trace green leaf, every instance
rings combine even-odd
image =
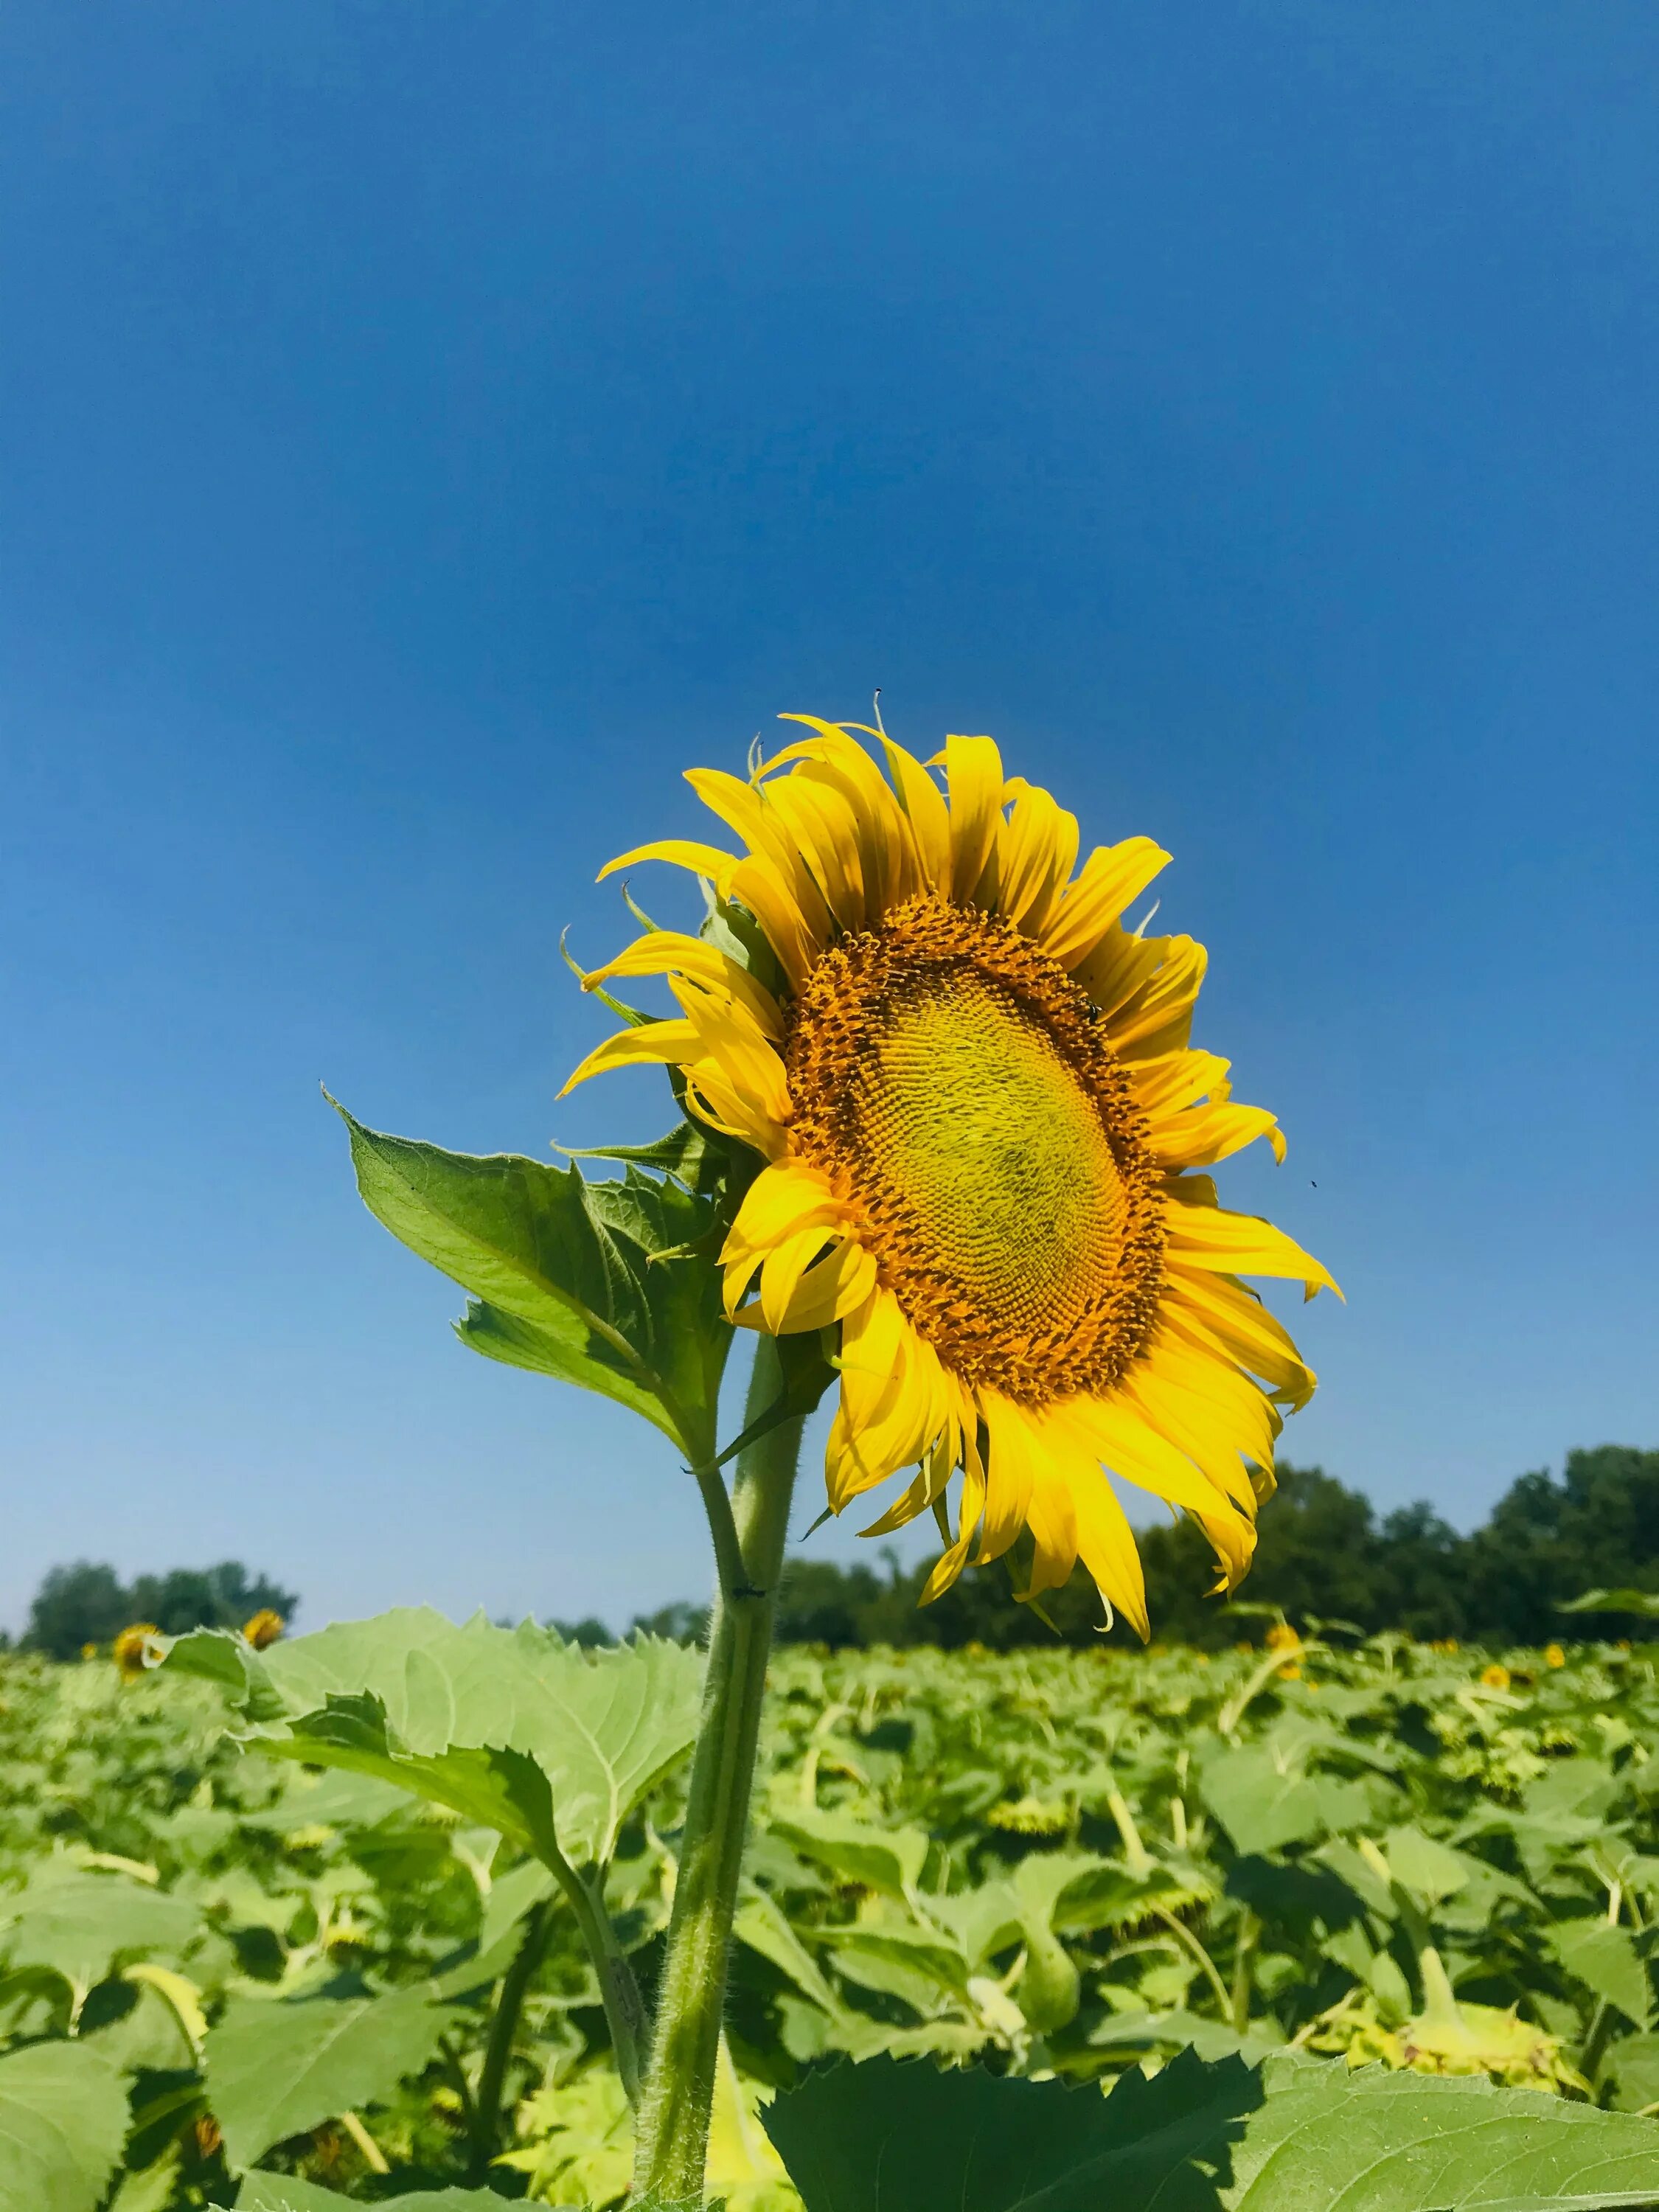
[[[1613,2042],[1606,2064],[1615,2086],[1618,2109],[1638,2112],[1659,2103],[1659,2034],[1650,2033],[1625,2038]]]
[[[1263,2094],[1258,2078],[1236,2059],[1209,2069],[1183,2052],[1153,2081],[1130,2072],[1111,2095],[969,2070],[944,2075],[927,2064],[878,2059],[819,2073],[766,2108],[763,2119],[809,2212],[1141,2212],[1157,2198],[1159,2212],[1195,2212],[1218,2203],[1209,2173],[1225,2164],[1229,2144]]]
[[[1252,1747],[1226,1752],[1207,1761],[1200,1775],[1204,1797],[1241,1853],[1263,1853],[1317,1837],[1327,1831],[1326,1808],[1316,1781],[1295,1767],[1285,1771],[1267,1751]]]
[[[769,1828],[804,1856],[827,1869],[837,1880],[902,1899],[913,1891],[926,1860],[930,1840],[925,1832],[915,1828],[882,1829],[845,1814],[803,1807],[772,1815]]]
[[[969,2071],[947,2075],[880,2059],[822,2072],[775,2101],[763,2117],[808,2212],[1586,2212],[1659,2203],[1659,2124],[1470,2080],[1440,2079],[1288,2057],[1272,2058],[1258,2074],[1234,2057],[1207,2064],[1187,2051],[1152,2079],[1127,2072],[1109,2094]]]
[[[1637,1617],[1659,1618],[1659,1594],[1626,1587],[1615,1589],[1595,1589],[1571,1601],[1559,1601],[1557,1609],[1565,1613],[1624,1613]]]
[[[118,1959],[179,1953],[198,1932],[202,1919],[198,1905],[115,1873],[94,1873],[49,1861],[33,1870],[25,1888],[0,1908],[13,1922],[11,1933],[0,1940],[11,1966],[18,1970],[41,1966],[54,1970],[82,1991],[106,1977]]]
[[[235,2212],[336,2212],[357,2202],[316,2183],[292,2177],[255,2170],[244,2176]],[[375,2200],[380,2212],[499,2212],[504,2199],[491,2191],[449,2187],[434,2191],[411,2192]]]
[[[458,1627],[429,1607],[404,1608],[278,1644],[253,1660],[246,1744],[268,1754],[378,1776],[495,1829],[545,1860],[552,1843],[573,1864],[608,1860],[630,1811],[683,1757],[695,1739],[702,1677],[700,1655],[669,1640],[644,1637],[590,1656],[528,1623],[507,1632],[479,1616]],[[221,1632],[203,1631],[177,1640],[166,1664],[214,1674]]]
[[[1628,1929],[1598,1918],[1557,1923],[1549,1929],[1547,1940],[1563,1969],[1596,1996],[1607,2001],[1640,2029],[1652,2023],[1652,1994],[1647,1967]]]
[[[205,2040],[204,2068],[210,2105],[223,2132],[227,2157],[234,2167],[246,2167],[265,2149],[351,2109],[383,2100],[405,2076],[419,2073],[430,2059],[448,2015],[418,1986],[374,1998],[269,1999],[233,1995]]]
[[[694,1464],[705,1465],[714,1454],[719,1386],[732,1333],[724,1316],[715,1249],[720,1215],[712,1200],[677,1182],[655,1180],[630,1167],[623,1181],[588,1182],[580,1173],[514,1155],[467,1156],[368,1130],[336,1105],[349,1129],[359,1190],[368,1209],[402,1242],[472,1294],[477,1303],[457,1326],[462,1340],[489,1356],[556,1376],[629,1406],[667,1434]]]
[[[1659,2124],[1522,2090],[1494,2088],[1480,2079],[1438,2078],[1371,2068],[1348,2074],[1341,2063],[1285,2057],[1270,2060],[1264,2070],[1267,2101],[1249,2121],[1235,2160],[1235,2189],[1221,2199],[1230,2212],[1275,2212],[1300,2203],[1331,2212],[1596,2212],[1600,2208],[1649,2206],[1659,2202]]]
[[[89,2048],[73,2043],[46,2041],[0,2057],[0,2212],[94,2212],[121,2154],[128,2121],[127,2099],[117,2071]]]
[[[900,1926],[855,1924],[818,1930],[844,1978],[864,1987],[899,1998],[923,2014],[936,2008],[942,1996],[967,1996],[968,1967],[961,1952],[941,1936]]]

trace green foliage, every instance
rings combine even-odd
[[[143,1575],[126,1586],[108,1564],[80,1561],[48,1571],[33,1601],[23,1647],[61,1662],[77,1658],[87,1644],[106,1648],[120,1631],[134,1622],[144,1621],[171,1635],[200,1626],[239,1628],[260,1610],[270,1609],[289,1621],[298,1609],[300,1600],[262,1574],[251,1577],[242,1563],[233,1561],[203,1569],[174,1569],[160,1575]]]
[[[1036,2206],[1131,2212],[1157,2185],[1159,2212],[1386,2212],[1641,2203],[1659,2197],[1659,1684],[1650,1645],[1505,1652],[1506,1683],[1482,1681],[1488,1658],[1387,1638],[1289,1653],[897,1650],[776,1655],[726,2021],[732,2086],[710,2186],[736,2212],[794,2206],[752,2113],[759,2098],[810,2212],[927,2212],[933,2189],[957,2212],[994,2212],[1011,2170]],[[650,1641],[586,1653],[549,1634],[413,1612],[329,1630],[257,1653],[222,1633],[184,1638],[158,1674],[124,1686],[111,1664],[0,1661],[0,2212],[274,2212],[372,2202],[459,2212],[520,2187],[614,2212],[625,2185],[629,2124],[608,2008],[635,1979],[650,1992],[671,1900],[699,1660]],[[549,1835],[581,1863],[575,1897],[536,1853]],[[604,1917],[623,1971],[608,1981],[581,1911]],[[497,2059],[495,2110],[471,2106]]]
[[[1293,2057],[1271,2060],[1259,2073],[1234,2058],[1206,2064],[1188,2051],[1151,2081],[1131,2071],[1107,2099],[976,2070],[951,2074],[882,2060],[822,2073],[773,2104],[766,2122],[809,2212],[1073,2212],[1096,2204],[1121,2212],[1274,2212],[1305,2206],[1326,2212],[1461,2212],[1465,2209],[1650,2206],[1657,2180],[1653,2125],[1472,2081],[1433,2081],[1370,2069],[1353,2075]]]
[[[722,1164],[702,1142],[675,1154],[675,1174],[653,1176],[630,1164],[622,1181],[586,1181],[580,1173],[513,1155],[468,1156],[369,1130],[338,1108],[349,1130],[360,1193],[369,1209],[403,1243],[473,1295],[456,1328],[463,1341],[486,1356],[575,1383],[631,1408],[669,1437],[693,1465],[706,1465],[714,1456],[718,1393],[732,1333],[721,1310],[719,1276],[708,1256],[718,1243]]]

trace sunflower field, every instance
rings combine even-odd
[[[708,2187],[734,2212],[1090,2212],[1090,2208],[1580,2206],[1658,2203],[1659,1686],[1652,1646],[1582,1645],[1494,1657],[1382,1637],[1358,1646],[1278,1626],[1237,1651],[774,1654],[715,2085]],[[455,1626],[422,1609],[272,1644],[201,1631],[128,1680],[110,1662],[0,1662],[0,2207],[6,2212],[169,2212],[206,2205],[299,2212],[373,2201],[453,2212],[512,2197],[569,2208],[622,2204],[631,2175],[629,2087],[612,2022],[653,1999],[672,1894],[702,1661],[690,1648],[647,1638],[586,1655],[538,1627]]]

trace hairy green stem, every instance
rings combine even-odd
[[[620,1945],[604,1900],[604,1869],[597,1867],[587,1875],[570,1866],[561,1853],[556,1860],[544,1849],[541,1856],[555,1875],[571,1905],[597,1977],[621,2082],[631,2105],[638,2106],[641,2083],[641,2056],[646,2026],[644,2007],[631,1966]]]
[[[731,1504],[736,1558],[717,1515],[710,1515],[721,1577],[712,1622],[701,1727],[692,1767],[666,1954],[657,1999],[655,2033],[637,2124],[635,2199],[699,2200],[702,2190],[732,1923],[745,1841],[763,1698],[802,1425],[791,1417],[764,1432],[740,1455]],[[777,1401],[784,1383],[774,1340],[758,1339],[745,1418],[751,1424]]]
[[[550,1900],[544,1899],[526,1917],[519,1947],[501,1981],[487,2043],[477,2087],[471,2101],[470,2179],[475,2183],[482,2180],[500,2147],[502,2094],[525,1996],[545,1952],[551,1908]]]

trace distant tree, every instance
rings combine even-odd
[[[87,1644],[107,1645],[124,1627],[143,1620],[171,1635],[198,1626],[240,1627],[255,1613],[268,1607],[289,1621],[298,1608],[300,1599],[263,1575],[251,1577],[240,1562],[226,1562],[204,1570],[176,1569],[163,1574],[140,1576],[131,1586],[124,1585],[112,1565],[82,1560],[47,1571],[33,1602],[22,1647],[62,1661],[76,1657]]]
[[[1595,1587],[1625,1586],[1659,1591],[1659,1452],[1610,1445],[1570,1452],[1559,1483],[1542,1469],[1520,1477],[1499,1501],[1486,1525],[1469,1538],[1469,1606],[1478,1627],[1512,1641],[1537,1643],[1556,1633],[1574,1617],[1559,1615],[1559,1603]],[[1580,1616],[1574,1624],[1580,1634],[1641,1633],[1638,1624]]]
[[[135,1580],[129,1593],[130,1619],[149,1621],[164,1633],[175,1636],[198,1626],[234,1628],[242,1626],[254,1613],[269,1608],[289,1621],[299,1607],[299,1598],[262,1575],[251,1577],[241,1562],[228,1561],[206,1569],[174,1569],[160,1575],[142,1575]]]
[[[568,1644],[574,1644],[585,1649],[611,1645],[616,1640],[612,1632],[605,1623],[594,1616],[588,1616],[574,1622],[550,1619],[545,1626]]]
[[[650,1613],[634,1617],[631,1630],[689,1644],[700,1644],[706,1639],[708,1620],[708,1607],[678,1600]]]
[[[87,1644],[106,1644],[135,1618],[129,1609],[129,1596],[112,1565],[82,1560],[48,1570],[33,1601],[22,1645],[54,1659],[67,1660],[77,1656]]]

